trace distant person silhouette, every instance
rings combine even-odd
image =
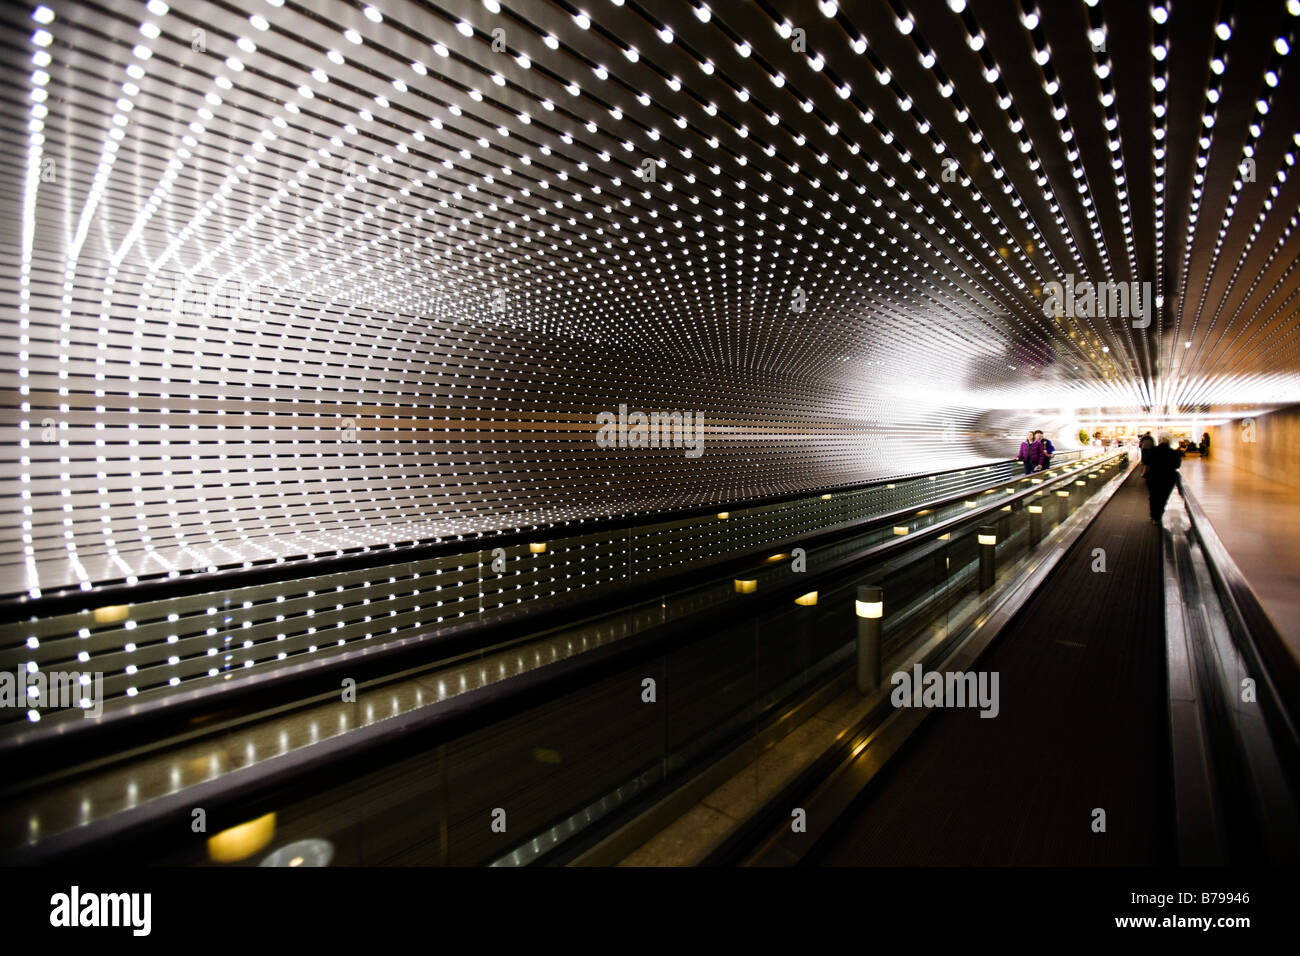
[[[1170,446],[1170,436],[1162,433],[1159,443],[1143,452],[1144,477],[1147,482],[1151,522],[1156,525],[1160,524],[1170,495],[1176,484],[1182,458],[1181,454]],[[1144,441],[1148,441],[1150,436],[1144,436]]]

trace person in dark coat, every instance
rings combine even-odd
[[[1051,458],[1055,451],[1054,446],[1041,430],[1034,432],[1034,436],[1040,448],[1040,459],[1042,468],[1050,467]]]
[[[1153,524],[1159,525],[1172,490],[1176,485],[1182,457],[1180,453],[1171,447],[1169,435],[1162,435],[1158,444],[1143,453],[1144,476],[1147,483],[1150,509],[1150,517]]]
[[[1141,463],[1146,466],[1149,454],[1156,446],[1155,440],[1150,433],[1145,433],[1139,440],[1138,445]],[[1144,468],[1143,475],[1146,473]]]

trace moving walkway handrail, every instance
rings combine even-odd
[[[233,567],[167,576],[166,572],[139,578],[134,584],[121,579],[99,583],[88,591],[74,585],[44,590],[37,598],[25,593],[0,597],[0,623],[76,611],[95,605],[137,603],[292,580],[302,577],[349,571],[502,547],[524,545],[536,540],[541,532],[551,538],[607,532],[630,531],[647,525],[707,516],[725,509],[738,511],[815,498],[827,494],[844,495],[890,484],[1008,465],[1011,460],[999,460],[937,471],[876,479],[856,485],[823,488],[708,505],[655,514],[655,521],[648,522],[649,515],[640,513],[543,525],[525,525],[506,531],[457,534],[443,538],[358,547],[308,557],[265,559]],[[1082,452],[1077,450],[1057,453],[1058,461]]]
[[[1076,479],[1079,473],[1102,465],[1109,457],[1080,469],[1068,469],[1060,475],[927,527],[925,536],[898,537],[857,550],[799,575],[799,579],[670,620],[615,642],[493,684],[398,715],[226,774],[92,823],[55,834],[37,844],[15,851],[11,863],[36,863],[108,843],[143,839],[165,820],[186,820],[193,806],[204,807],[210,831],[215,832],[276,808],[290,794],[325,785],[346,773],[358,775],[384,766],[402,756],[469,732],[623,670],[669,647],[700,639],[736,619],[738,605],[746,616],[783,604],[833,578],[912,548],[918,540],[979,525],[1008,505],[1022,502]]]
[[[1201,549],[1235,642],[1248,664],[1258,690],[1257,697],[1276,735],[1275,742],[1292,777],[1292,785],[1300,793],[1300,715],[1300,666],[1266,612],[1248,581],[1220,539],[1203,507],[1179,475],[1176,480],[1190,520],[1192,532]]]

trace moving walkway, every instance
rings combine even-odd
[[[993,527],[1002,564],[1010,568],[1118,472],[1123,456],[1064,461],[1050,471],[1025,478],[1011,462],[691,515],[647,525],[606,526],[544,540],[532,529],[494,540],[416,545],[399,565],[386,555],[330,555],[310,578],[277,567],[233,570],[218,592],[205,574],[125,588],[108,599],[65,593],[7,605],[5,664],[54,670],[87,646],[95,665],[141,659],[133,674],[114,674],[98,721],[72,711],[9,722],[0,745],[32,769],[6,787],[0,807],[0,844],[13,862],[107,858],[184,864],[231,860],[211,839],[247,824],[266,841],[237,860],[251,863],[285,845],[323,840],[334,863],[529,863],[573,860],[739,743],[768,731],[856,672],[854,593],[868,577],[889,595],[883,654],[913,644],[933,649],[980,614],[979,533]]]

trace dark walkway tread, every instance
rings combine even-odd
[[[854,809],[828,835],[809,861],[829,865],[1145,865],[1175,862],[1170,797],[1160,532],[1148,519],[1145,483],[1135,474],[1124,483],[981,662],[980,669],[999,672],[1000,715],[981,719],[977,709],[937,711],[924,723],[917,739],[875,780]],[[1106,832],[1093,832],[1093,811],[1105,810]],[[1096,548],[1105,549],[1106,573],[1093,572]]]

